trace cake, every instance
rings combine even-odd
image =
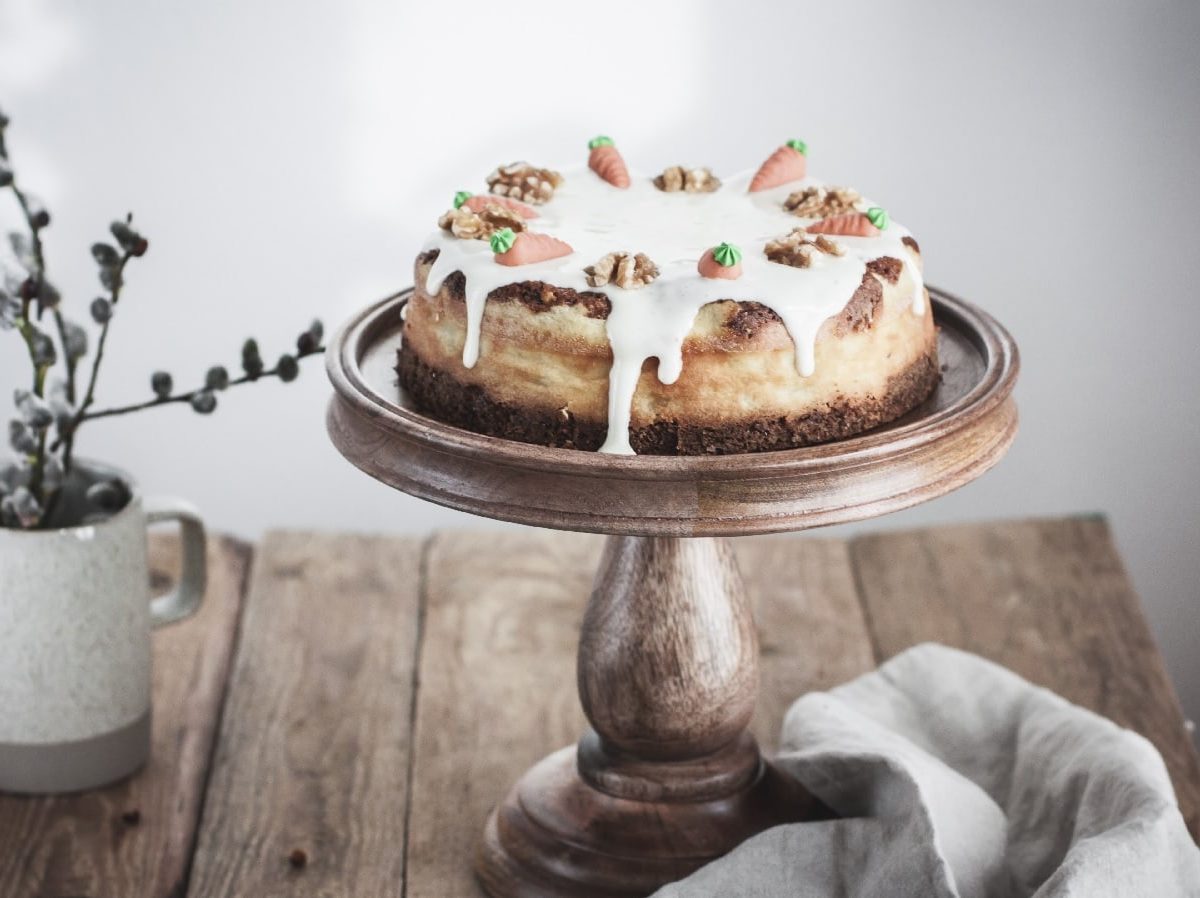
[[[471,431],[529,443],[621,454],[718,454],[788,449],[845,438],[900,417],[927,398],[939,379],[935,331],[917,241],[881,207],[846,186],[826,185],[807,175],[807,146],[794,139],[774,150],[756,171],[720,178],[707,168],[672,166],[654,176],[631,171],[611,139],[591,140],[587,163],[557,171],[517,162],[492,171],[484,193],[460,192],[416,260],[414,289],[406,305],[398,369],[400,385],[411,403],[428,416]]]

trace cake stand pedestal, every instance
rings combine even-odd
[[[484,828],[475,867],[480,883],[493,898],[635,898],[683,877],[771,825],[829,816],[820,803],[764,759],[747,729],[756,696],[758,648],[754,622],[726,536],[797,530],[872,517],[943,495],[980,475],[999,460],[1015,436],[1017,416],[1011,394],[1018,367],[1016,345],[993,319],[961,300],[931,289],[943,371],[942,382],[929,400],[897,422],[848,440],[798,450],[712,457],[623,457],[529,445],[470,433],[422,416],[401,395],[394,372],[405,292],[366,309],[343,327],[331,345],[326,363],[336,394],[328,409],[328,430],[336,447],[355,465],[394,488],[452,508],[523,524],[610,534],[581,627],[577,669],[579,695],[590,726],[576,746],[562,749],[531,768],[494,810]]]

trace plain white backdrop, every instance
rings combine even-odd
[[[636,167],[651,170],[686,159],[728,172],[752,166],[788,136],[807,140],[813,174],[879,198],[921,239],[928,279],[987,308],[1012,330],[1022,350],[1021,435],[1001,467],[952,496],[864,527],[1101,511],[1108,515],[1187,709],[1200,715],[1200,401],[1197,391],[1200,229],[1200,6],[1193,2],[865,3],[387,3],[370,0],[187,4],[0,0],[0,105],[13,120],[8,143],[26,183],[44,198],[56,217],[47,235],[50,269],[81,317],[97,290],[88,248],[114,216],[132,209],[153,244],[149,255],[131,270],[99,396],[104,405],[149,397],[149,371],[170,369],[180,387],[196,384],[211,363],[236,364],[242,339],[257,336],[270,363],[314,315],[330,324],[410,281],[411,259],[456,188],[478,189],[494,164],[525,157],[551,166],[580,160],[593,133],[612,133]],[[322,425],[328,385],[318,362],[308,362],[298,383],[266,384],[225,394],[211,419],[179,407],[93,424],[81,436],[81,452],[126,466],[149,492],[179,494],[201,505],[212,527],[251,536],[276,526],[417,532],[434,527],[499,527],[392,493],[350,467],[329,447]],[[0,344],[0,388],[18,382],[18,343]]]

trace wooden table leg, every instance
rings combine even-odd
[[[759,832],[778,823],[826,817],[826,811],[796,783],[763,761],[754,738],[746,731],[757,693],[758,644],[753,619],[729,545],[723,540],[609,536],[583,623],[577,666],[580,699],[591,726],[577,746],[554,753],[527,772],[488,819],[475,867],[482,886],[494,898],[635,898],[685,876]]]

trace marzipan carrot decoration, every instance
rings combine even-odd
[[[780,147],[762,164],[753,177],[749,187],[749,192],[756,192],[772,188],[791,181],[799,180],[805,177],[807,145],[802,141],[793,139],[788,141]]]
[[[493,194],[473,195],[465,191],[460,191],[455,194],[454,205],[456,209],[464,206],[474,212],[479,213],[488,204],[500,205],[515,212],[527,220],[537,218],[538,214],[531,206],[510,198]]]
[[[826,218],[807,226],[805,230],[810,233],[866,237],[878,235],[887,226],[889,221],[886,211],[878,207],[873,207],[864,213],[858,212],[846,213]]]
[[[722,243],[717,246],[706,251],[699,261],[697,267],[698,272],[702,277],[716,279],[738,279],[742,274],[742,268],[741,264],[742,254],[739,248],[729,243]]]
[[[626,164],[611,138],[606,136],[597,136],[588,142],[590,153],[588,162],[589,168],[612,186],[622,189],[628,188],[631,183],[630,175]]]
[[[498,264],[509,266],[517,266],[530,264],[569,255],[574,252],[573,248],[563,241],[549,235],[527,232],[515,233],[509,228],[502,228],[490,236],[490,245]]]

